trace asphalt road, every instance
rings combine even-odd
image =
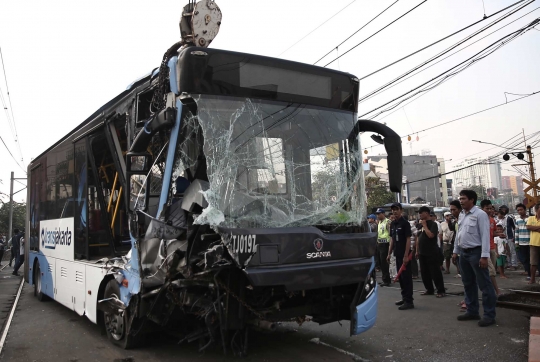
[[[509,361],[518,362],[527,360],[529,317],[527,313],[504,309],[497,309],[497,325],[486,328],[479,328],[475,322],[458,322],[455,317],[460,314],[458,304],[461,299],[459,295],[438,299],[432,296],[421,296],[415,292],[415,310],[398,311],[393,302],[401,298],[399,288],[381,288],[377,323],[371,330],[359,336],[348,337],[348,322],[320,326],[308,322],[300,327],[295,324],[284,324],[274,333],[251,332],[250,337],[249,357],[241,359],[247,361],[349,361],[353,360],[390,361]],[[32,288],[26,284],[10,328],[5,348],[0,358],[4,361],[100,361],[123,362],[146,361],[197,361],[236,360],[231,356],[224,357],[219,347],[212,348],[203,354],[198,353],[196,344],[177,345],[177,340],[169,336],[156,334],[149,337],[148,346],[136,350],[124,351],[112,345],[97,327],[82,317],[53,301],[40,303],[33,297]],[[459,280],[445,275],[449,293],[460,294]],[[417,282],[414,289],[422,290],[422,282]],[[325,345],[313,343],[316,338]]]

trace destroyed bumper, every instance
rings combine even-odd
[[[377,284],[372,294],[361,304],[356,307],[355,315],[351,321],[354,324],[351,329],[353,336],[364,332],[371,328],[375,324],[377,315],[378,293],[379,286]]]
[[[249,267],[244,270],[248,279],[252,286],[274,286],[278,285],[283,286],[290,291],[315,289],[320,288],[351,284],[357,284],[364,282],[370,271],[372,264],[372,258],[357,258],[353,259],[346,259],[294,264],[284,264],[273,266],[265,266]]]

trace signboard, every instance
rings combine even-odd
[[[39,249],[44,255],[66,260],[74,261],[74,237],[73,233],[74,229],[74,217],[66,218],[40,221]]]

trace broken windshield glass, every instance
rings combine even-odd
[[[365,193],[359,141],[349,144],[347,138],[356,121],[356,113],[325,109],[301,104],[205,95],[196,96],[197,114],[184,118],[172,179],[179,177],[208,181],[207,188],[203,193],[208,205],[197,219],[195,223],[234,227],[267,228],[335,224],[360,224],[365,217]]]

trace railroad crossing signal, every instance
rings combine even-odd
[[[527,146],[527,151],[529,171],[530,175],[529,179],[523,179],[523,182],[528,185],[524,190],[527,202],[526,205],[528,209],[532,208],[537,203],[540,201],[540,185],[539,187],[540,179],[536,179],[532,150],[531,146]]]

